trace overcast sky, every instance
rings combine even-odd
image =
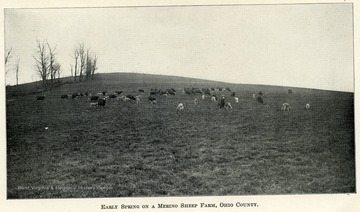
[[[96,8],[61,9],[5,9],[5,49],[14,48],[13,62],[20,57],[20,83],[39,80],[34,68],[35,63],[33,56],[36,50],[36,39],[47,40],[53,46],[57,46],[58,60],[62,66],[62,75],[70,76],[70,64],[74,63],[70,55],[75,45],[82,42],[98,55],[98,72],[127,72],[152,73],[200,78],[236,83],[280,85],[346,91],[354,91],[353,74],[353,39],[352,4],[308,4],[304,5],[268,5],[216,6],[158,7]],[[6,84],[15,84],[14,73],[9,73]],[[13,69],[10,63],[6,69]]]

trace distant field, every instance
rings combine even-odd
[[[21,89],[24,94],[24,86],[7,88],[6,118],[7,122],[7,192],[9,199],[111,197],[229,195],[355,193],[354,112],[354,93],[326,91],[298,88],[292,88],[294,92],[289,95],[287,87],[248,85],[239,85],[177,77],[133,74],[100,74],[91,82],[66,84],[49,91],[43,92],[46,96],[45,101],[35,101],[37,94],[21,95],[11,95]],[[61,94],[77,92],[87,92],[96,93],[105,90],[111,93],[121,89],[124,94],[141,95],[142,102],[138,105],[133,102],[127,102],[112,100],[103,108],[90,108],[86,97],[78,99],[60,99]],[[202,101],[199,95],[186,95],[180,94],[184,87],[218,87],[216,86],[230,87],[236,94],[240,101],[237,105],[229,92],[216,92],[224,95],[233,106],[232,110],[218,109],[208,96]],[[150,104],[147,100],[151,88],[175,88],[178,93],[174,96],[157,96],[157,104]],[[264,91],[264,105],[259,104],[252,98],[252,94]],[[291,103],[292,111],[280,111],[283,102]],[[176,111],[176,107],[181,102],[186,104],[183,112]],[[199,105],[192,104],[194,97],[199,99]],[[310,103],[311,109],[305,110],[305,103]],[[138,88],[145,89],[145,94],[138,93]]]

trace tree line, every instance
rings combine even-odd
[[[61,66],[58,61],[57,54],[57,46],[50,45],[48,41],[42,41],[36,40],[36,51],[33,57],[35,61],[35,70],[37,74],[40,78],[43,86],[53,86],[56,81],[60,82],[61,74]],[[75,46],[71,55],[72,59],[74,60],[74,64],[70,64],[71,76],[73,77],[75,82],[79,82],[84,81],[93,80],[95,72],[98,68],[97,67],[97,62],[98,58],[96,54],[92,52],[89,48],[85,48],[84,43],[80,43]],[[5,68],[13,56],[13,48],[11,48],[5,52]],[[19,73],[20,67],[19,65],[20,59],[18,58],[14,66],[16,75],[16,84],[18,84]],[[6,73],[7,75],[10,69],[6,69]]]

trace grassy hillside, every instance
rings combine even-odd
[[[354,114],[354,97],[352,93],[293,88],[293,94],[287,93],[288,87],[248,85],[239,85],[177,77],[137,74],[99,74],[94,81],[68,84],[43,92],[46,96],[45,101],[35,101],[36,94],[13,96],[21,87],[12,87],[7,90],[7,158],[8,198],[64,198],[87,197],[155,196],[229,195],[340,193],[355,193]],[[77,92],[86,92],[97,93],[105,90],[110,93],[120,89],[125,94],[141,95],[142,102],[138,105],[134,102],[127,102],[112,100],[103,108],[90,108],[86,97],[76,99],[60,99],[61,94]],[[219,95],[224,95],[234,108],[230,110],[220,109],[206,97],[203,101],[199,95],[182,95],[181,90],[185,87],[218,87],[216,86],[230,87],[241,101],[236,105],[229,92],[218,92]],[[157,96],[157,104],[150,104],[147,100],[151,88],[174,88],[179,92],[174,96]],[[251,95],[260,91],[264,92],[264,104],[258,104]],[[288,102],[292,106],[292,111],[280,111],[283,102]],[[185,104],[184,112],[176,111],[176,106],[181,102]],[[312,106],[308,111],[303,108],[307,102]],[[200,100],[198,105],[193,104],[194,97]],[[144,94],[137,91],[141,88],[145,90]]]

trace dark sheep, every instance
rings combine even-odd
[[[45,99],[45,95],[39,95],[41,96],[37,96],[36,99],[37,100],[44,100]]]
[[[143,89],[139,89],[139,93],[140,92],[144,93],[144,90]]]
[[[175,95],[175,92],[173,90],[169,89],[167,89],[167,93],[171,95]]]
[[[121,91],[115,91],[116,94],[121,94],[123,92]]]
[[[90,101],[97,101],[99,98],[99,96],[91,96],[90,99]]]
[[[232,92],[231,95],[233,97],[235,97],[235,92]]]
[[[202,94],[201,90],[198,88],[192,88],[193,94],[200,93],[198,94]]]
[[[111,94],[110,93],[109,98],[115,98],[118,97],[114,94]]]
[[[294,92],[293,91],[292,89],[288,89],[288,93],[290,94]]]
[[[261,96],[263,96],[263,92],[261,90],[258,94]]]
[[[149,101],[153,101],[157,99],[153,96],[150,96],[148,97]]]
[[[107,91],[103,91],[102,93],[104,96],[107,95]]]
[[[152,91],[151,90],[150,95],[157,95],[159,93],[155,91]]]
[[[79,96],[79,94],[77,93],[73,93],[72,95],[72,99],[73,99]]]
[[[127,95],[126,96],[126,97],[132,100],[136,100],[136,99],[133,95],[129,94]]]
[[[175,93],[177,91],[173,88],[171,88],[169,89]]]
[[[219,108],[224,108],[225,106],[225,96],[222,96],[219,103],[218,104]]]
[[[211,95],[211,90],[206,90],[204,93],[204,94]]]
[[[69,96],[67,94],[63,94],[62,96],[61,94],[61,99],[68,99]]]
[[[216,102],[218,99],[216,95],[214,94],[211,96],[215,97]]]
[[[105,98],[99,98],[98,101],[98,106],[103,106],[104,107],[106,103],[106,102]]]
[[[262,96],[258,96],[256,99],[258,100],[256,101],[260,103],[263,104],[263,100]]]
[[[225,88],[225,89],[230,92],[231,92],[231,89],[228,87]]]
[[[189,88],[184,88],[184,90],[185,94],[190,95],[192,94],[192,90]]]
[[[169,93],[165,90],[161,90],[160,93],[162,95],[167,94]]]

